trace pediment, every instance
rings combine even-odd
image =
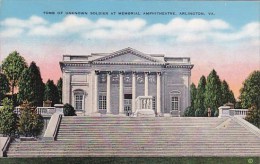
[[[159,62],[158,60],[153,58],[148,55],[138,51],[131,48],[125,48],[127,49],[120,50],[103,57],[96,59],[92,62],[103,63],[101,62],[108,63],[154,63]]]

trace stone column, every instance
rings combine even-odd
[[[98,79],[99,71],[95,70],[94,77],[94,93],[93,94],[94,98],[93,103],[94,101],[93,105],[94,103],[93,111],[94,109],[94,113],[98,113]]]
[[[157,103],[156,102],[157,105],[157,111],[156,111],[158,115],[161,113],[161,72],[157,72],[157,99],[156,97]]]
[[[123,85],[123,73],[125,72],[121,71],[120,70],[119,79],[119,114],[123,114],[124,112],[124,100]]]
[[[145,72],[145,93],[144,91],[145,94],[143,95],[148,96],[148,72]]]
[[[133,72],[132,75],[132,111],[135,112],[136,110],[136,106],[135,102],[136,98],[136,72]]]
[[[110,114],[111,112],[111,73],[109,70],[107,73],[107,91],[106,102],[107,110],[107,114]]]

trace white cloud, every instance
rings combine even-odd
[[[23,20],[15,18],[8,18],[1,22],[0,25],[8,28],[31,28],[38,25],[45,25],[49,23],[44,19],[40,17],[36,16],[32,16],[27,20]]]
[[[145,19],[138,18],[130,19],[112,20],[103,18],[93,21],[87,18],[70,15],[59,22],[51,23],[40,17],[36,16],[31,16],[28,20],[24,20],[15,18],[9,18],[4,20],[0,23],[2,27],[1,36],[4,37],[16,37],[22,34],[26,36],[53,37],[65,36],[76,37],[81,37],[81,39],[87,39],[107,41],[112,40],[122,40],[120,41],[135,40],[141,38],[148,41],[151,37],[155,41],[164,38],[163,42],[169,41],[178,43],[189,42],[189,43],[196,42],[218,42],[220,43],[225,42],[246,40],[250,40],[253,42],[259,42],[259,34],[260,22],[252,22],[247,24],[240,29],[235,29],[228,23],[220,19],[209,20],[193,18],[195,19],[186,20],[181,18],[175,18],[166,23],[162,23],[148,24]]]

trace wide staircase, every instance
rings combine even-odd
[[[227,118],[193,118],[181,117],[177,118],[171,117],[157,117],[153,118],[127,117],[63,117],[59,129],[56,141],[16,141],[12,142],[7,153],[7,157],[79,157],[83,156],[100,157],[104,156],[107,157],[115,156],[128,157],[134,157],[183,156],[235,156],[260,156],[260,137],[253,133],[233,119]]]

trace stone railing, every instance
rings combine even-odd
[[[230,107],[228,106],[222,106],[218,108],[219,110],[219,117],[224,117],[237,116],[243,118],[245,118],[248,112],[248,109],[230,109]]]
[[[136,99],[136,109],[138,110],[151,109],[152,111],[152,96],[138,96]]]
[[[231,112],[229,112],[231,116],[239,116],[244,118],[244,116],[245,118],[248,112],[248,109],[230,109],[229,111]]]
[[[152,108],[152,96],[138,96],[136,99],[136,110],[134,114],[134,116],[141,117],[155,117],[155,113],[153,109]]]
[[[53,107],[38,107],[36,108],[37,114],[39,114],[43,116],[44,117],[50,117],[55,113],[57,112],[62,114],[63,112],[63,108],[59,106],[60,107],[56,107],[57,106]],[[20,115],[20,111],[21,107],[16,107],[14,111],[16,114]]]

